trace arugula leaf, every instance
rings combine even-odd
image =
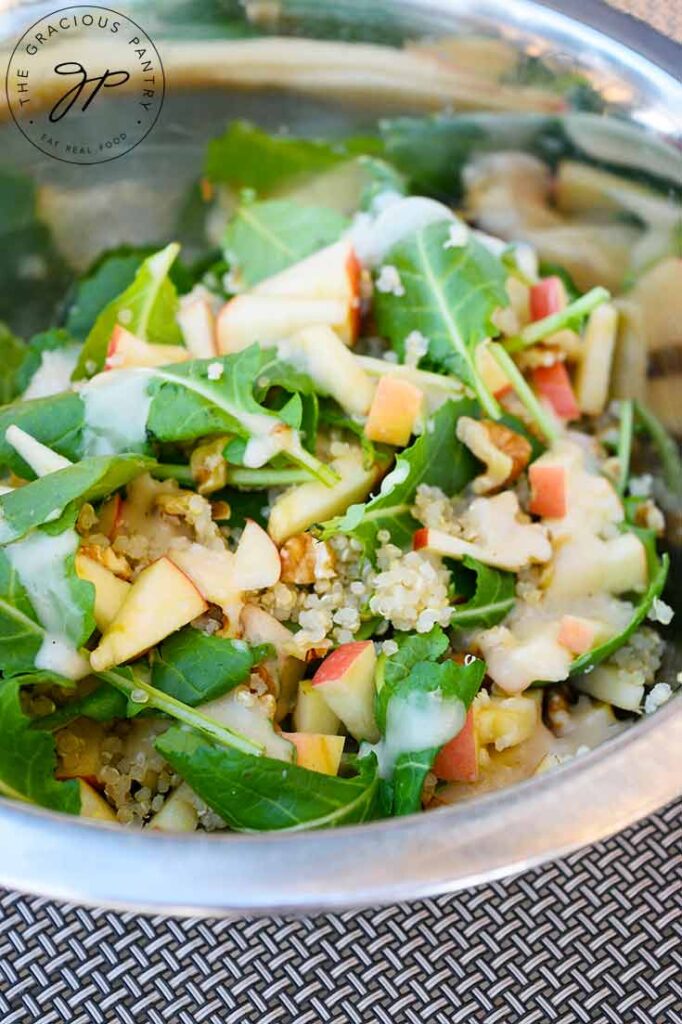
[[[302,205],[289,200],[268,200],[260,202],[245,202],[241,204],[227,227],[224,239],[225,258],[237,268],[245,285],[249,287],[295,263],[338,239],[348,225],[348,219],[330,208]]]
[[[33,479],[35,474],[6,440],[6,430],[11,425],[16,425],[36,439],[72,461],[76,461],[82,455],[82,432],[84,416],[84,406],[81,397],[76,392],[68,392],[54,396],[17,402],[0,409],[0,467],[8,468],[24,479]]]
[[[574,660],[569,671],[571,675],[589,671],[625,644],[630,637],[645,620],[652,607],[654,600],[662,594],[668,575],[670,560],[668,554],[664,553],[659,560],[654,554],[654,565],[650,556],[650,579],[648,587],[638,602],[629,623],[622,632],[608,640],[604,643]]]
[[[502,621],[515,605],[515,577],[513,573],[494,569],[466,555],[462,562],[464,568],[475,574],[475,587],[473,595],[464,603],[455,606],[450,622],[451,626],[466,630],[474,628],[490,628]],[[455,586],[458,590],[462,573],[458,562],[453,571],[455,575]]]
[[[648,434],[657,452],[662,466],[664,482],[671,493],[679,498],[682,497],[682,463],[677,442],[668,432],[664,425],[650,409],[639,401],[634,401],[634,413],[637,424]]]
[[[418,485],[425,484],[439,487],[449,496],[459,493],[478,472],[478,463],[467,447],[457,440],[455,431],[458,417],[475,414],[476,404],[472,399],[463,399],[457,402],[448,401],[436,411],[426,431],[412,445],[397,456],[395,468],[384,479],[378,494],[365,503],[350,506],[345,514],[323,524],[323,536],[328,537],[340,532],[350,535],[361,541],[369,557],[373,556],[378,545],[377,536],[382,529],[390,533],[392,542],[403,547],[411,545],[413,533],[419,526],[410,513]]]
[[[70,646],[74,655],[94,632],[94,587],[78,577],[75,570],[75,556],[79,540],[74,530],[75,514],[57,522],[43,526],[21,541],[0,550],[0,670],[7,675],[29,672],[35,668],[39,653],[53,637]]]
[[[517,337],[505,341],[505,347],[510,352],[520,351],[537,343],[547,336],[569,327],[574,328],[579,327],[582,322],[591,312],[610,299],[610,293],[604,287],[596,287],[571,302],[559,312],[552,314],[525,326]]]
[[[101,311],[88,334],[74,376],[75,380],[91,376],[103,368],[109,339],[116,325],[120,324],[143,340],[164,344],[182,344],[182,335],[176,320],[176,314],[178,306],[176,290],[169,278],[169,271],[180,249],[178,243],[173,243],[143,261],[136,273],[133,282]]]
[[[83,503],[100,499],[114,492],[153,466],[153,460],[138,455],[124,454],[115,456],[96,456],[84,459],[73,465],[49,474],[13,491],[0,496],[0,544],[6,544],[18,539],[37,526],[51,521],[62,515],[66,508],[74,502]]]
[[[74,363],[78,352],[77,343],[67,331],[59,328],[53,328],[33,336],[25,347],[24,351],[25,355],[16,375],[16,384],[19,393],[23,393],[29,386],[34,375],[40,368],[43,361],[43,353],[64,350],[70,350]]]
[[[269,645],[250,646],[242,640],[231,640],[216,636],[209,636],[189,626],[175,634],[165,641],[153,656],[152,665],[152,685],[158,689],[193,707],[221,696],[246,680],[252,669],[270,656],[271,650]]]
[[[155,747],[201,798],[236,831],[298,831],[363,822],[375,816],[378,784],[374,757],[363,758],[357,762],[358,774],[351,778],[332,777],[267,757],[255,757],[216,747],[191,732],[171,728],[156,740]]]
[[[0,792],[10,797],[68,813],[79,814],[80,810],[79,786],[76,780],[61,782],[54,778],[57,761],[54,740],[49,734],[32,728],[33,720],[22,711],[20,697],[21,686],[30,684],[33,680],[32,676],[0,680]]]
[[[383,739],[372,748],[376,751],[388,791],[384,797],[391,800],[393,815],[404,815],[418,810],[424,780],[441,746],[452,738],[462,728],[465,713],[479,689],[485,673],[485,663],[477,658],[461,665],[450,659],[438,663],[449,643],[439,626],[426,635],[395,636],[400,650],[394,655],[381,658],[377,681],[376,717]],[[415,743],[415,749],[404,749],[411,739]],[[414,735],[421,724],[425,735]],[[427,745],[417,749],[420,739]]]
[[[14,400],[22,390],[17,381],[18,373],[25,359],[27,350],[25,344],[12,333],[5,323],[0,323],[0,405],[4,405]]]
[[[33,720],[33,728],[54,732],[80,717],[86,717],[99,722],[107,722],[117,718],[126,718],[128,710],[128,700],[123,694],[108,684],[103,683],[89,693],[68,701],[51,714]]]
[[[207,147],[204,169],[205,177],[214,182],[225,183],[236,189],[251,188],[262,194],[267,194],[287,183],[327,171],[363,153],[379,154],[383,148],[380,140],[373,137],[362,137],[332,142],[325,140],[299,138],[286,135],[272,135],[245,121],[234,121],[223,135],[210,141]]]
[[[487,415],[498,417],[500,408],[484,384],[474,365],[474,350],[478,343],[499,333],[491,319],[495,310],[509,303],[505,287],[507,272],[501,261],[472,235],[464,245],[454,247],[449,244],[451,221],[438,221],[418,230],[399,243],[389,252],[385,262],[396,267],[405,293],[397,296],[391,292],[376,291],[374,309],[379,333],[387,337],[403,359],[405,339],[416,329],[429,340],[428,362],[437,369],[455,376],[474,390]]]
[[[473,154],[488,137],[488,129],[481,117],[440,115],[432,117],[401,117],[380,121],[380,133],[383,139],[387,156],[407,177],[412,193],[433,195],[444,199],[460,197],[463,193],[462,170]]]

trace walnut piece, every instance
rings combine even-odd
[[[326,542],[316,540],[308,533],[302,533],[290,537],[280,549],[280,555],[282,566],[281,582],[302,585],[311,585],[318,579],[327,578],[334,574],[334,566],[332,554]]]
[[[480,421],[464,416],[459,419],[457,425],[457,437],[486,467],[486,471],[475,479],[472,484],[472,490],[477,494],[488,494],[493,493],[513,482],[520,474],[529,462],[532,451],[530,443],[526,438],[500,423],[486,419]]]

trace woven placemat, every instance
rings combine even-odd
[[[205,920],[152,917],[87,909],[7,892],[0,899],[0,1018],[3,1024],[104,1024],[276,1024],[528,1024],[674,1024],[682,1019],[682,907],[680,897],[682,858],[682,803],[678,803],[607,841],[512,879],[449,896],[377,909],[297,919]]]

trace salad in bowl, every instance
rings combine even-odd
[[[403,815],[462,799],[550,770],[655,710],[671,696],[677,681],[658,679],[672,610],[662,598],[670,561],[660,546],[682,479],[675,446],[657,415],[638,398],[636,358],[646,340],[637,328],[679,277],[680,263],[670,252],[669,202],[654,190],[568,159],[553,168],[525,153],[494,151],[470,158],[449,191],[424,172],[417,148],[424,123],[401,118],[376,137],[329,142],[270,135],[238,122],[210,145],[203,177],[192,194],[193,243],[107,252],[66,293],[56,320],[28,342],[2,332],[4,406],[0,410],[0,789],[4,795],[65,812],[162,831],[314,829]],[[592,223],[582,216],[588,201],[616,217]],[[639,469],[654,453],[663,469],[655,478]]]

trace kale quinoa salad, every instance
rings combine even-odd
[[[383,123],[377,135],[331,142],[272,135],[238,122],[212,143],[186,213],[194,225],[191,247],[166,238],[156,249],[105,252],[84,276],[65,288],[58,315],[30,340],[0,329],[0,792],[62,812],[158,830],[300,831],[402,815],[467,798],[550,770],[648,715],[671,697],[679,681],[659,677],[672,610],[662,597],[670,563],[662,542],[682,484],[676,445],[636,390],[643,330],[669,296],[680,305],[679,235],[663,191],[568,157],[554,161],[500,147],[468,157],[456,170],[444,119],[404,119]]]

